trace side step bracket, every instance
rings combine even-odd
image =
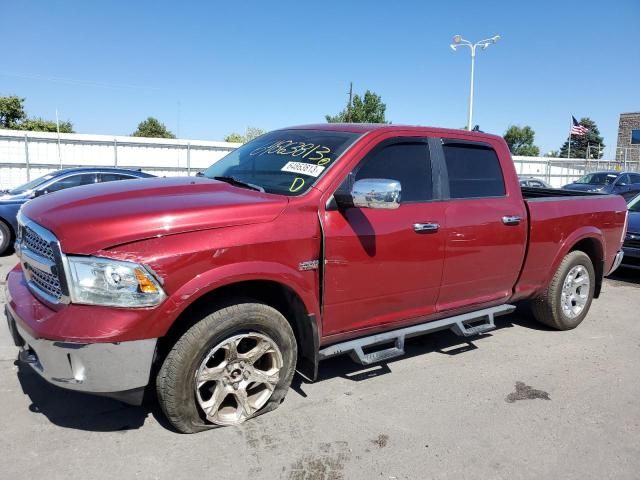
[[[320,350],[319,355],[320,360],[346,353],[356,362],[365,365],[369,365],[403,355],[405,339],[411,337],[448,329],[452,330],[455,334],[466,337],[475,336],[495,328],[494,317],[514,312],[516,306],[506,304],[429,322],[343,342],[326,347]],[[370,347],[393,342],[393,346],[366,354],[364,349]]]

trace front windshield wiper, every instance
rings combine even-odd
[[[263,193],[266,191],[262,187],[254,184],[242,181],[234,177],[230,176],[214,176],[213,179],[234,185],[243,187],[258,191]]]

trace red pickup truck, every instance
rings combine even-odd
[[[136,180],[75,188],[28,202],[20,212],[16,250],[21,263],[7,275],[7,318],[21,357],[48,381],[64,388],[110,396],[136,404],[152,384],[164,413],[179,432],[193,432],[220,425],[234,425],[279,406],[296,371],[313,381],[321,359],[344,353],[365,365],[403,354],[405,337],[446,329],[468,337],[494,328],[494,317],[514,310],[513,302],[529,300],[536,319],[559,330],[575,328],[586,316],[592,300],[600,294],[603,276],[619,266],[627,212],[623,197],[582,192],[521,188],[506,143],[498,136],[457,130],[389,125],[326,124],[297,127],[270,132],[240,147],[207,169],[202,177]]]

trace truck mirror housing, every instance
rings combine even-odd
[[[388,179],[363,179],[355,182],[351,190],[351,194],[353,206],[357,208],[397,209],[400,205],[401,193],[401,185],[399,181]]]

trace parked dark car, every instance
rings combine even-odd
[[[640,193],[628,202],[628,211],[629,209],[627,231],[624,241],[623,248],[624,254],[622,266],[631,268],[640,269]]]
[[[109,168],[85,167],[79,168],[61,169],[30,181],[25,184],[5,192],[0,192],[0,256],[9,249],[11,242],[15,237],[15,232],[17,228],[17,213],[21,206],[29,200],[46,194],[77,186],[114,181],[141,178],[147,178],[155,176],[136,170]]]
[[[610,193],[622,195],[627,200],[633,197],[640,192],[640,173],[630,172],[603,171],[590,173],[571,183],[562,187],[563,189],[572,190],[594,192]]]
[[[521,187],[538,188],[554,188],[546,182],[538,178],[530,176],[519,176],[519,182]]]

